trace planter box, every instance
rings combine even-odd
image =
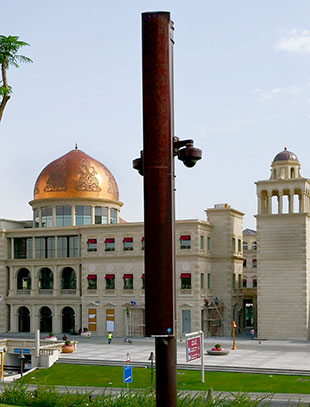
[[[63,345],[62,348],[62,353],[70,353],[74,352],[75,348],[74,345]]]
[[[91,332],[89,331],[82,331],[80,335],[82,336],[80,337],[87,337],[87,338],[91,337]]]
[[[207,354],[209,355],[216,356],[221,356],[228,355],[230,351],[228,350],[223,349],[219,351],[207,350]]]
[[[46,335],[45,339],[51,341],[57,341],[58,340],[56,336],[51,336],[53,337],[47,336]]]

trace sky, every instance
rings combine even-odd
[[[255,181],[269,178],[272,159],[285,147],[296,154],[301,164],[301,172],[304,177],[310,177],[310,139],[308,135],[310,122],[310,2],[306,0],[263,0],[257,1],[239,0],[145,1],[67,0],[9,0],[1,5],[0,35],[16,35],[31,45],[21,49],[20,53],[31,58],[34,63],[8,69],[8,80],[14,91],[0,123],[0,218],[15,219],[32,219],[32,210],[28,203],[32,200],[34,183],[40,172],[47,164],[73,149],[76,143],[80,149],[107,166],[113,174],[118,184],[122,203],[121,217],[129,221],[143,221],[143,179],[132,167],[132,160],[138,157],[142,148],[141,13],[149,11],[169,11],[175,27],[174,72],[175,135],[183,139],[194,138],[195,146],[202,149],[203,159],[192,169],[185,168],[180,161],[176,161],[176,219],[206,219],[205,210],[219,203],[228,203],[245,214],[244,227],[255,229],[256,199]]]

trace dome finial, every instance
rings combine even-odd
[[[287,151],[287,147],[284,147],[284,151]]]
[[[75,144],[75,150],[79,149],[78,148],[77,141]]]

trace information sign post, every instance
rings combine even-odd
[[[201,331],[196,332],[190,333],[185,335],[186,339],[186,361],[189,362],[200,358],[201,360],[201,382],[204,383],[204,333]]]
[[[125,366],[124,367],[124,383],[128,384],[127,385],[127,389],[129,392],[129,383],[132,383],[132,366],[127,365]]]

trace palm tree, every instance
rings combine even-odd
[[[10,65],[17,67],[19,67],[18,63],[23,62],[32,62],[31,58],[21,55],[17,55],[19,48],[30,45],[27,43],[19,40],[18,36],[7,36],[0,35],[0,56],[1,72],[0,95],[1,99],[0,108],[0,123],[2,118],[3,112],[7,103],[10,98],[11,88],[8,84],[7,79],[7,71]]]

